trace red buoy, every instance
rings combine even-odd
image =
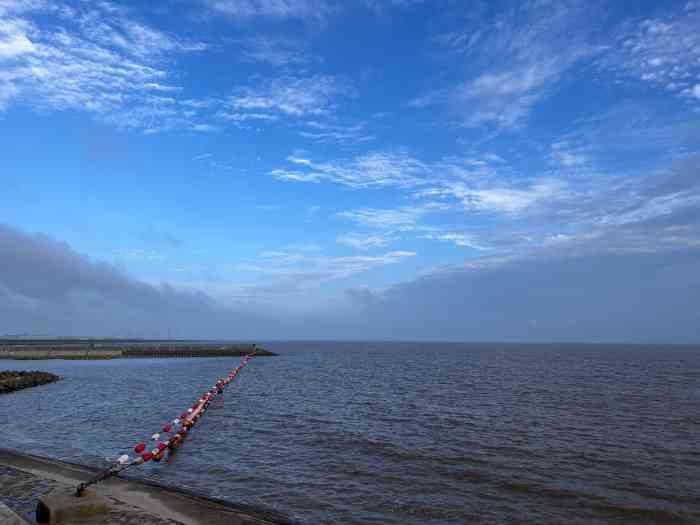
[[[144,443],[140,443],[135,446],[134,451],[139,454],[143,452],[145,449],[145,445]]]
[[[172,428],[170,424],[166,424],[163,428],[163,432],[167,433],[171,431],[171,427]]]

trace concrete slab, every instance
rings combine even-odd
[[[217,499],[203,497],[173,486],[165,486],[144,480],[127,479],[115,477],[93,487],[97,493],[106,497],[113,503],[113,508],[119,505],[145,510],[169,523],[178,523],[184,525],[207,525],[223,523],[230,525],[299,525],[297,521],[286,515],[273,510],[228,502]],[[74,492],[79,483],[91,479],[101,471],[83,466],[21,453],[0,448],[0,464],[17,469],[54,482]],[[104,522],[104,520],[97,520],[92,523]],[[117,523],[127,523],[122,520]]]
[[[74,488],[59,488],[46,495],[40,497],[37,506],[36,517],[37,523],[53,525],[83,521],[108,513],[109,503],[106,498],[97,494],[92,489],[86,489],[80,497],[76,496]]]
[[[1,502],[0,503],[0,525],[28,525],[28,522],[18,515],[8,507]]]

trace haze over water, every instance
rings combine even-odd
[[[700,429],[700,347],[627,346],[365,343],[271,343],[264,346],[282,355],[254,360],[207,413],[172,461],[140,467],[133,474],[225,499],[281,509],[304,523],[564,523],[696,523],[700,521],[700,460],[695,439]],[[215,379],[237,365],[238,358],[150,360],[7,362],[9,368],[46,370],[66,376],[59,383],[0,396],[0,435],[3,447],[98,466],[151,435],[195,400]]]

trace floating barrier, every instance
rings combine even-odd
[[[109,468],[94,478],[79,485],[76,490],[76,496],[81,496],[87,487],[109,478],[129,468],[151,461],[157,462],[161,461],[167,451],[173,452],[181,446],[191,430],[197,422],[205,413],[213,399],[224,392],[224,389],[228,386],[255,355],[256,351],[244,355],[238,366],[229,373],[227,377],[221,378],[189,408],[177,417],[166,423],[159,432],[152,434],[149,439],[138,443],[133,448],[133,453],[122,454]]]

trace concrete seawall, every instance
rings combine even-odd
[[[90,341],[83,342],[51,340],[45,341],[0,340],[0,359],[34,360],[53,359],[73,359],[77,360],[88,359],[140,358],[209,357],[217,357],[230,356],[239,357],[254,351],[258,357],[271,356],[277,355],[253,344],[229,344],[221,345],[186,342],[124,343],[109,341],[94,342]]]
[[[204,525],[224,523],[234,525],[293,525],[297,523],[284,514],[276,511],[204,497],[173,487],[168,487],[149,482],[112,478],[96,486],[96,491],[110,501],[110,510],[108,514],[84,525],[100,524],[105,525],[130,523],[142,525]],[[97,474],[97,470],[73,464],[0,449],[0,501],[26,519],[33,519],[32,513],[40,496],[57,488],[67,489],[89,479]]]
[[[89,359],[110,359],[123,357],[122,349],[96,349],[85,347],[16,347],[4,348],[0,347],[0,359],[33,360],[56,359],[70,359],[74,360]]]

